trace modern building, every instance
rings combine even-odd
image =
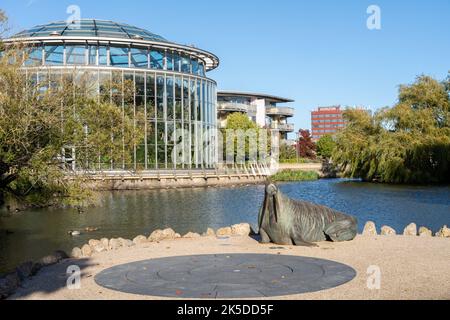
[[[88,73],[99,95],[104,88],[111,88],[111,83],[122,89],[117,92],[110,91],[106,93],[119,98],[124,96],[124,83],[133,84],[131,104],[122,98],[122,107],[137,111],[142,111],[145,115],[145,120],[136,124],[144,127],[145,139],[135,146],[123,145],[123,154],[128,153],[132,159],[131,163],[124,161],[115,162],[109,161],[92,164],[91,170],[111,171],[122,170],[146,170],[186,168],[214,168],[217,162],[215,153],[216,141],[214,134],[217,119],[216,96],[216,82],[207,77],[207,72],[218,67],[219,59],[214,54],[194,47],[173,43],[160,36],[146,30],[126,24],[93,19],[84,19],[68,24],[64,21],[54,22],[37,26],[19,33],[4,41],[5,45],[20,44],[26,48],[29,57],[23,67],[28,77],[38,82],[47,81],[47,74],[56,77],[75,72]],[[187,146],[178,146],[175,130],[181,130],[184,137],[189,137]],[[180,164],[174,159],[174,155],[182,153],[186,163]],[[72,166],[76,169],[76,150],[74,150]]]
[[[329,107],[320,107],[316,110],[311,112],[311,116],[312,126],[311,124],[312,132],[312,137],[313,141],[317,142],[322,136],[327,135],[332,135],[336,133],[341,129],[345,128],[345,122],[343,118],[343,111],[340,106],[331,106]]]
[[[260,127],[269,128],[274,131],[279,132],[281,140],[288,140],[288,133],[294,132],[294,125],[289,123],[289,119],[294,116],[295,109],[288,107],[278,105],[281,103],[290,103],[295,101],[289,99],[270,95],[232,91],[219,91],[217,97],[218,121],[219,127],[224,128],[227,123],[227,118],[229,114],[237,112],[245,114]]]

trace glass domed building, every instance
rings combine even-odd
[[[138,146],[123,145],[123,152],[131,154],[132,161],[113,162],[93,164],[91,170],[106,171],[172,169],[214,168],[217,164],[215,135],[217,112],[216,102],[217,98],[216,82],[206,77],[207,72],[218,67],[219,59],[213,54],[195,47],[176,44],[146,30],[120,23],[91,19],[85,19],[69,24],[64,21],[37,26],[19,33],[4,41],[5,45],[19,43],[27,48],[28,58],[24,65],[25,73],[37,81],[45,81],[48,74],[56,77],[75,70],[88,74],[93,81],[99,95],[113,84],[122,90],[116,91],[110,90],[111,99],[120,100],[123,108],[131,110],[130,114],[144,113],[145,120],[135,120],[137,126],[141,126],[145,131],[145,138]],[[175,131],[180,132],[186,138],[181,148]],[[123,98],[126,90],[131,90],[133,97],[129,100]],[[76,169],[76,149],[70,163]],[[174,158],[176,154],[184,156],[181,164]]]

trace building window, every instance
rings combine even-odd
[[[124,67],[128,67],[129,65],[129,61],[128,48],[112,47],[110,49],[110,61],[112,66]]]
[[[70,65],[85,65],[86,63],[86,47],[84,46],[67,46],[66,49],[66,63]]]
[[[96,46],[89,46],[88,49],[89,65],[96,65],[98,64],[97,59],[97,53],[98,47]]]
[[[62,46],[45,46],[45,65],[63,65],[64,47]]]
[[[131,51],[131,67],[140,68],[148,68],[148,57],[147,50],[132,48]]]
[[[108,48],[105,46],[99,46],[98,49],[98,65],[103,66],[107,66],[109,65],[108,52]]]
[[[186,73],[190,73],[191,71],[191,61],[188,57],[184,56],[183,56],[181,60],[181,72]]]
[[[161,52],[156,50],[152,50],[150,56],[151,54],[151,61],[150,59],[151,67],[151,68],[156,69],[163,69],[164,65],[164,53]]]
[[[42,47],[34,47],[36,48],[31,48],[27,50],[26,51],[27,59],[25,62],[25,66],[38,66],[42,65]]]

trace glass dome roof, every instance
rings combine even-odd
[[[90,37],[98,37],[115,38],[141,40],[160,42],[168,42],[165,38],[140,28],[126,24],[103,20],[91,19],[84,19],[70,23],[68,25],[66,21],[59,21],[37,26],[14,35],[12,38],[25,38],[38,37],[61,36]]]

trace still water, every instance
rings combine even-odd
[[[37,259],[59,248],[70,252],[71,248],[82,245],[90,239],[110,238],[115,237],[132,238],[140,234],[147,235],[156,229],[171,227],[181,234],[191,231],[201,233],[209,227],[217,228],[243,222],[249,222],[256,228],[258,211],[264,196],[264,186],[245,186],[247,187],[142,191],[112,192],[102,194],[102,205],[87,209],[83,215],[72,209],[48,209],[32,210],[8,217],[0,217],[0,272],[8,270],[25,261]],[[375,221],[378,227],[387,224],[400,231],[411,222],[430,228],[435,232],[445,224],[450,225],[450,186],[395,186],[363,183],[358,181],[338,180],[318,180],[320,181],[283,184],[280,189],[290,197],[322,204],[358,217],[360,231],[367,220]],[[83,230],[87,227],[98,227],[99,231],[92,233],[84,233],[78,237],[68,236],[68,230]]]

